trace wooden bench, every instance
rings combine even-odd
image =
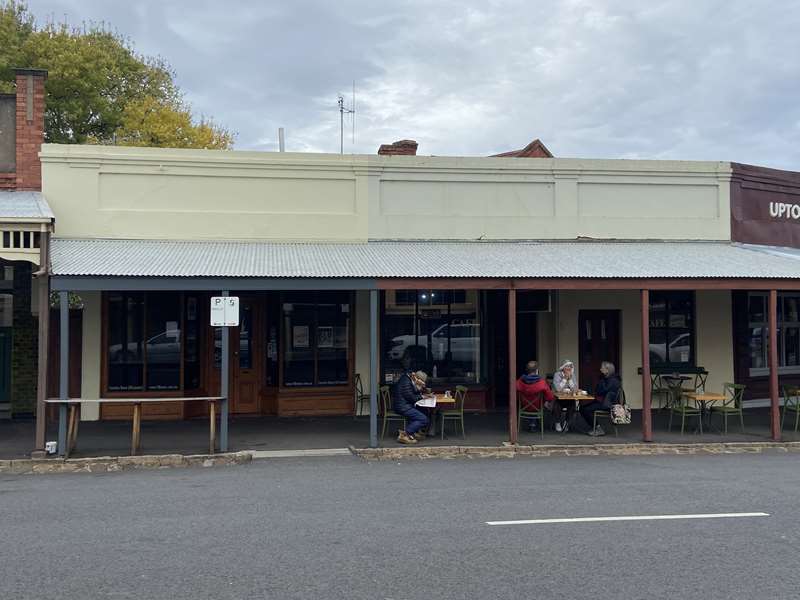
[[[84,404],[92,403],[103,404],[127,404],[133,406],[133,412],[131,446],[131,455],[136,455],[140,449],[142,404],[151,403],[198,401],[204,401],[209,403],[209,454],[215,453],[217,437],[216,423],[217,403],[225,399],[221,397],[168,397],[166,398],[121,398],[89,399],[60,399],[52,398],[45,401],[49,404],[60,405],[67,405],[69,412],[67,425],[66,440],[59,440],[59,450],[67,459],[76,446],[78,427],[80,420],[80,407]]]

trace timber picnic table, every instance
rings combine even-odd
[[[59,445],[64,444],[63,450],[60,446],[58,452],[63,453],[65,458],[69,458],[70,453],[75,449],[80,418],[80,409],[83,404],[128,404],[133,406],[132,432],[131,439],[131,456],[136,455],[140,449],[142,405],[152,403],[198,401],[204,401],[209,403],[209,453],[214,454],[217,438],[216,421],[217,403],[225,399],[222,397],[161,397],[159,398],[119,398],[85,399],[72,398],[64,399],[53,398],[47,399],[46,403],[56,405],[67,405],[69,412],[66,441],[59,440]]]

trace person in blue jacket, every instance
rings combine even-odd
[[[426,436],[420,431],[428,426],[429,421],[427,416],[415,406],[416,402],[421,399],[427,379],[427,374],[422,371],[412,372],[407,369],[392,388],[393,410],[406,418],[405,428],[398,431],[397,442],[404,444],[416,444]]]

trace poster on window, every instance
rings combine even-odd
[[[334,344],[333,343],[333,326],[318,326],[317,329],[317,348],[332,348]]]
[[[292,344],[294,348],[304,349],[309,347],[309,327],[304,325],[294,325],[292,331]]]

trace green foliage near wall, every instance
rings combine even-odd
[[[174,74],[165,60],[159,57],[146,57],[136,53],[131,41],[103,26],[93,25],[76,28],[64,23],[39,26],[25,4],[16,0],[0,0],[0,92],[14,92],[15,67],[45,69],[49,72],[46,85],[45,141],[55,143],[87,143],[166,147],[226,149],[232,146],[234,136],[224,128],[207,119],[196,121],[174,80]]]

